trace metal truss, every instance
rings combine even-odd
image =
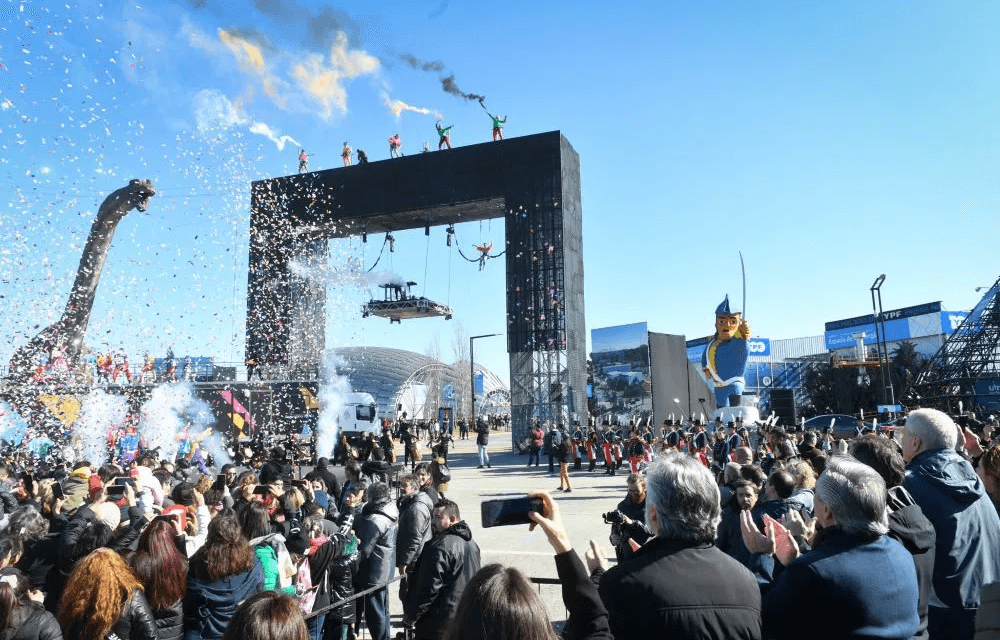
[[[945,342],[910,387],[904,391],[903,400],[905,404],[939,404],[951,399],[964,400],[966,408],[972,406],[975,398],[987,394],[982,387],[984,383],[993,383],[1000,378],[1000,279],[998,279],[962,323]]]

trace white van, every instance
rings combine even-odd
[[[340,435],[346,435],[350,439],[370,433],[381,436],[381,427],[378,417],[377,405],[374,398],[371,394],[362,392],[351,392],[348,396],[344,406],[338,418]]]

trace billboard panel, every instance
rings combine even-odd
[[[700,365],[700,351],[697,363],[689,362],[688,349],[682,336],[654,333],[650,333],[649,337],[652,374],[652,388],[654,419],[654,425],[661,425],[666,418],[682,419],[682,415],[698,414],[702,411],[699,399],[704,399],[707,403],[713,396],[713,391],[702,375]]]
[[[648,415],[652,409],[648,332],[646,323],[636,323],[592,330],[592,344],[593,382],[592,395],[598,414],[620,423],[627,423],[629,419],[640,419]]]

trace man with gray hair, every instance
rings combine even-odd
[[[884,481],[873,469],[847,456],[838,456],[831,459],[816,485],[815,504],[816,521],[822,528],[812,539],[813,550],[800,556],[797,544],[788,530],[775,520],[766,517],[767,536],[760,533],[748,512],[740,515],[745,545],[754,554],[775,555],[783,568],[771,588],[764,580],[763,623],[765,637],[775,640],[806,638],[813,640],[852,638],[884,638],[909,639],[918,631],[920,624],[917,608],[919,590],[913,561],[902,545],[887,536],[886,489]]]
[[[980,604],[982,587],[1000,580],[1000,521],[982,482],[971,465],[954,451],[959,431],[955,424],[944,412],[931,409],[919,409],[908,414],[900,442],[907,470],[903,485],[934,526],[936,533],[933,585],[935,594],[928,607],[928,627],[930,638],[969,639],[973,637],[976,612]]]
[[[617,638],[641,638],[664,637],[689,638],[720,637],[757,640],[761,637],[760,594],[754,577],[747,569],[713,545],[720,518],[719,491],[709,471],[695,459],[676,452],[670,452],[660,457],[646,470],[646,523],[655,536],[637,550],[634,556],[606,572],[601,579],[599,592],[608,611],[612,634]],[[587,554],[593,570],[594,560]]]

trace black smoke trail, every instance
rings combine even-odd
[[[481,105],[485,107],[484,102],[486,98],[485,96],[473,93],[465,93],[458,87],[455,81],[454,74],[441,78],[442,87],[445,92],[469,100],[474,100],[479,101]]]

